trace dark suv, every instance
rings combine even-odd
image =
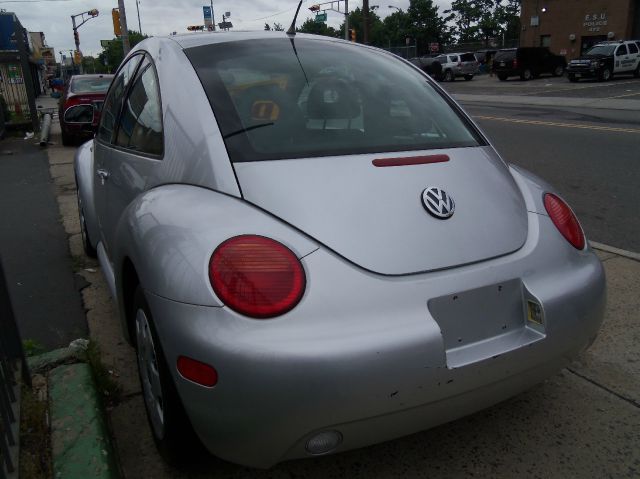
[[[562,76],[567,65],[565,57],[551,53],[547,47],[518,47],[520,48],[505,49],[499,50],[495,56],[493,62],[493,70],[497,75],[499,79],[503,81],[512,76],[518,76],[523,80],[529,80],[545,73],[551,74],[554,76]]]

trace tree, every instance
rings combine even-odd
[[[448,43],[449,39],[449,34],[445,19],[440,16],[438,12],[438,6],[434,5],[432,0],[411,0],[407,13],[410,23],[409,36],[413,38],[417,46],[418,54],[428,52],[428,44],[432,42],[439,43]]]
[[[276,31],[284,31],[284,27],[279,23],[278,22],[274,22],[273,25],[273,30]]]
[[[328,27],[325,22],[315,22],[315,20],[311,18],[307,18],[303,24],[295,30],[301,33],[307,33],[335,37],[339,36],[339,32],[335,31],[337,30],[332,27]]]
[[[115,38],[107,43],[107,47],[103,47],[103,51],[99,54],[98,58],[101,64],[106,65],[107,70],[112,73],[115,72],[124,58],[122,42],[120,39]],[[129,30],[129,38],[130,46],[133,47],[148,36],[140,34],[139,32]]]
[[[107,73],[108,71],[107,67],[102,63],[99,59],[92,56],[83,56],[82,61],[83,67],[83,71],[88,74],[89,73],[93,74],[94,73]]]
[[[510,38],[517,38],[519,34],[520,22],[519,23],[520,0],[452,0],[451,9],[444,11],[450,15],[444,20],[455,22],[454,35],[458,42],[477,42],[482,41],[487,46],[491,40],[501,36],[506,36]]]
[[[271,29],[271,28],[269,24],[265,22],[264,30],[266,31],[270,31]]]

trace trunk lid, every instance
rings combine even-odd
[[[348,260],[365,269],[385,275],[401,275],[449,268],[507,254],[521,248],[527,236],[527,212],[522,196],[507,168],[489,146],[420,152],[344,156],[235,163],[234,167],[245,199],[296,227]],[[448,219],[438,219],[427,212],[422,202],[423,191],[432,185],[441,188],[455,200],[455,213]],[[448,155],[450,160],[445,162],[404,166],[375,167],[371,160],[436,154]]]

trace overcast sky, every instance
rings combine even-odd
[[[119,5],[117,0],[18,0],[8,1],[0,0],[0,8],[16,14],[24,27],[29,31],[43,31],[48,45],[54,47],[59,61],[61,51],[74,49],[74,43],[70,16],[97,8],[100,14],[79,28],[80,45],[84,55],[96,55],[101,52],[100,39],[113,39],[111,10]],[[149,35],[167,35],[174,31],[185,34],[187,25],[204,24],[202,6],[210,4],[208,0],[140,0],[138,5],[143,33]],[[277,22],[288,28],[293,18],[298,0],[213,0],[215,23],[222,22],[222,12],[231,12],[231,20],[235,30],[250,30],[263,29],[265,21],[271,24]],[[387,7],[391,4],[405,10],[408,6],[410,0],[387,0],[382,2],[370,0],[370,5],[379,5],[378,14],[383,18],[396,11]],[[136,0],[124,0],[129,30],[138,30],[138,17],[136,9]],[[297,20],[299,26],[312,14],[307,7],[320,2],[313,0],[304,0]],[[328,12],[328,24],[335,27],[339,26],[343,19],[339,13]],[[439,5],[440,13],[451,4],[449,0],[435,0],[435,4]],[[349,8],[353,9],[362,5],[362,0],[349,0]]]

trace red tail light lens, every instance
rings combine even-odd
[[[544,197],[544,205],[551,219],[557,228],[567,241],[573,245],[577,249],[582,250],[585,245],[585,238],[579,222],[567,204],[557,196],[547,192]]]
[[[214,291],[227,306],[241,314],[255,318],[269,318],[281,315],[295,307],[302,297],[305,289],[306,279],[302,265],[293,252],[280,243],[265,237],[253,235],[245,235],[232,238],[219,245],[212,255],[209,264],[209,278]]]
[[[517,59],[514,58],[513,63],[513,67],[514,69],[518,68],[518,63]]]

